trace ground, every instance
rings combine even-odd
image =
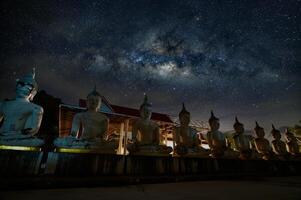
[[[113,199],[150,200],[168,199],[179,200],[198,200],[213,199],[250,200],[258,200],[262,199],[267,200],[271,199],[284,200],[301,200],[301,177],[279,177],[275,178],[267,178],[259,180],[214,181],[181,182],[175,183],[153,184],[147,184],[113,187],[78,188],[60,189],[27,190],[20,190],[0,191],[0,200],[12,200],[16,199],[21,200],[30,200],[39,199],[46,200],[50,199],[61,200],[65,200],[69,199],[76,200],[82,199],[89,200],[109,200]]]

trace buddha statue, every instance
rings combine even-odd
[[[239,122],[237,117],[235,117],[235,122],[233,126],[233,127],[235,131],[233,138],[234,142],[235,150],[239,152],[240,153],[239,158],[244,160],[249,159],[251,158],[252,154],[250,139],[248,136],[244,135],[244,126],[243,124]]]
[[[201,155],[199,156],[205,155],[203,156],[208,155],[208,153],[205,149],[201,147],[201,142],[197,134],[197,131],[189,126],[190,120],[190,112],[187,111],[184,104],[183,102],[182,110],[179,114],[180,125],[179,127],[175,127],[174,134],[174,140],[176,144],[175,151],[176,155]]]
[[[71,132],[70,136],[61,138],[57,138],[54,142],[56,147],[70,148],[76,148],[104,150],[106,152],[110,152],[115,153],[115,149],[117,148],[118,144],[117,142],[110,142],[106,139],[107,135],[109,121],[107,117],[98,111],[101,105],[101,95],[97,92],[95,87],[93,91],[87,95],[87,109],[85,112],[77,113],[74,117],[72,123]]]
[[[264,138],[265,134],[265,132],[263,128],[259,126],[258,122],[256,120],[256,127],[254,129],[255,133],[257,137],[258,138],[255,138],[254,142],[256,150],[260,155],[262,159],[267,160],[271,158],[271,148],[268,140]]]
[[[38,87],[37,83],[35,79],[35,69],[33,69],[33,72],[20,78],[16,80],[16,91],[15,99],[0,102],[0,122],[2,122],[2,125],[0,129],[0,145],[21,146],[29,146],[38,147],[43,145],[44,141],[35,137],[35,135],[39,130],[41,123],[43,115],[43,108],[38,105],[31,103],[34,97],[37,92]]]
[[[288,130],[290,129],[286,129],[285,135],[286,137],[286,141],[287,139],[286,145],[288,153],[294,157],[300,157],[300,148],[298,144],[298,140],[297,139],[293,133]]]
[[[160,137],[159,139],[160,133],[159,127],[156,122],[151,121],[152,107],[152,105],[148,102],[148,98],[145,94],[143,104],[141,105],[139,110],[140,112],[140,117],[134,124],[132,130],[132,142],[128,144],[127,148],[131,155],[132,154],[164,154],[168,155],[172,152],[172,148],[165,145],[161,145],[160,142]]]
[[[284,160],[285,158],[288,154],[287,149],[286,151],[286,146],[285,142],[281,141],[281,135],[279,130],[275,129],[274,125],[272,123],[272,129],[271,133],[274,139],[272,142],[272,149],[274,153],[279,159]]]
[[[219,130],[220,125],[219,123],[219,119],[215,117],[213,111],[211,111],[211,116],[209,120],[210,131],[208,131],[207,136],[208,144],[210,148],[211,152],[210,156],[214,158],[221,157],[223,156],[227,148],[225,135],[221,132]]]

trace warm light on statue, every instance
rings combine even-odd
[[[165,154],[167,155],[172,152],[172,148],[165,145],[160,145],[159,136],[160,136],[160,132],[158,124],[150,120],[152,113],[152,106],[148,101],[148,99],[146,95],[145,95],[143,104],[140,107],[140,117],[135,123],[133,126],[132,135],[132,143],[128,144],[128,149],[131,155],[132,154],[138,153],[145,154],[149,153],[158,154]]]
[[[72,124],[71,131],[71,135],[67,137],[61,138],[57,138],[54,143],[56,147],[64,148],[94,149],[109,151],[114,154],[116,149],[118,145],[116,141],[110,142],[106,140],[108,128],[109,121],[107,117],[98,111],[101,105],[101,95],[96,91],[96,87],[94,89],[87,97],[87,111],[76,114],[73,119]],[[81,135],[78,134],[81,133]]]

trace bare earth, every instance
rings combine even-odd
[[[170,199],[177,200],[201,200],[210,199],[253,200],[258,200],[262,199],[267,200],[271,199],[276,200],[301,200],[301,177],[284,177],[280,178],[269,178],[259,181],[209,181],[187,182],[174,183],[156,184],[146,184],[116,187],[77,188],[61,189],[35,190],[13,191],[0,191],[0,200],[32,200],[36,199],[45,200],[78,200],[82,199],[87,200],[109,200],[113,199],[150,200]]]

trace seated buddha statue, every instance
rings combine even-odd
[[[287,142],[286,143],[287,150],[290,155],[294,157],[300,157],[300,148],[298,144],[298,140],[297,139],[293,133],[288,130],[290,129],[286,129],[285,135],[286,137]]]
[[[174,140],[176,144],[175,151],[176,155],[200,155],[200,156],[204,155],[204,156],[209,154],[205,149],[201,147],[201,142],[197,134],[197,131],[189,126],[190,120],[190,112],[187,111],[183,102],[182,110],[179,114],[180,125],[179,127],[175,127],[174,134]]]
[[[237,117],[235,117],[235,122],[233,126],[233,127],[235,131],[233,138],[235,147],[235,150],[239,152],[240,153],[239,158],[244,160],[246,159],[250,159],[252,155],[251,145],[250,141],[250,137],[244,135],[244,126],[243,124],[239,122]]]
[[[279,159],[284,160],[285,158],[288,154],[287,149],[286,151],[286,146],[285,142],[281,141],[281,135],[279,130],[275,129],[274,125],[272,123],[272,129],[271,133],[274,139],[271,143],[272,143],[272,149],[274,153]]]
[[[98,111],[101,105],[101,95],[96,91],[96,87],[92,92],[87,95],[87,109],[85,112],[77,113],[74,117],[72,122],[71,133],[69,137],[58,138],[54,141],[55,147],[72,148],[97,149],[97,150],[115,153],[115,149],[117,148],[118,144],[117,142],[110,142],[106,139],[107,135],[109,121],[107,117],[103,114]]]
[[[213,111],[211,111],[211,116],[209,120],[210,131],[207,132],[207,136],[208,144],[210,148],[211,153],[210,156],[214,158],[221,157],[225,154],[224,153],[227,149],[226,140],[225,135],[221,132],[219,130],[220,125],[219,123],[219,119],[215,117]]]
[[[265,132],[263,128],[259,126],[258,122],[256,120],[256,127],[254,129],[255,133],[257,137],[257,138],[254,139],[254,142],[256,150],[260,155],[262,159],[267,160],[271,158],[272,153],[271,148],[269,142],[265,137],[264,139],[265,133]]]
[[[31,102],[33,98],[37,92],[38,87],[37,83],[35,79],[35,72],[33,68],[33,72],[18,79],[16,81],[15,99],[6,101],[0,101],[0,122],[2,122],[2,125],[0,129],[0,145],[23,146],[42,146],[44,143],[44,141],[35,137],[35,135],[39,130],[41,123],[43,115],[43,108]]]
[[[151,122],[152,106],[148,101],[148,99],[146,95],[145,94],[143,104],[141,105],[139,110],[140,112],[140,117],[134,124],[132,130],[132,142],[127,145],[127,148],[131,155],[132,154],[164,154],[168,155],[172,152],[172,148],[165,145],[161,145],[159,135],[160,137],[160,132],[158,124],[152,121]]]

